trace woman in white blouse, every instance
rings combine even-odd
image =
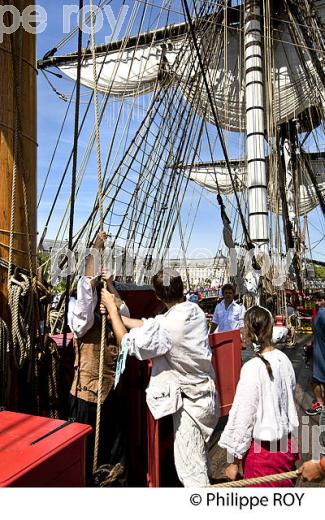
[[[246,312],[244,326],[245,342],[251,344],[255,352],[255,357],[244,364],[227,424],[219,441],[219,445],[227,450],[228,456],[228,461],[233,460],[226,470],[226,476],[235,481],[242,463],[244,479],[294,470],[296,461],[299,457],[295,439],[298,426],[298,418],[294,400],[295,376],[291,362],[283,352],[273,348],[272,341],[273,318],[270,312],[262,307],[254,306]],[[262,487],[284,487],[293,486],[293,481],[286,480],[281,482],[265,484]]]

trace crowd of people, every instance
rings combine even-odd
[[[294,399],[295,375],[290,359],[282,352],[274,347],[272,338],[274,321],[270,311],[260,306],[254,306],[247,310],[235,301],[235,291],[231,284],[226,284],[222,291],[223,299],[215,308],[209,332],[205,314],[195,302],[185,299],[182,279],[176,271],[165,269],[157,273],[151,280],[157,297],[165,306],[166,312],[153,318],[138,320],[132,318],[126,305],[121,299],[109,274],[104,271],[101,277],[96,277],[92,256],[88,256],[85,274],[78,282],[77,298],[70,301],[69,312],[69,325],[74,334],[75,356],[75,374],[70,397],[70,415],[78,421],[90,424],[95,430],[98,389],[99,357],[101,338],[101,316],[105,316],[107,333],[101,399],[103,415],[99,458],[101,464],[113,464],[123,459],[125,439],[123,433],[125,427],[119,413],[119,382],[128,356],[135,356],[139,361],[152,360],[152,367],[150,380],[146,393],[147,404],[155,420],[170,414],[173,418],[174,438],[174,461],[179,480],[186,487],[208,486],[211,478],[208,456],[208,442],[219,420],[219,401],[208,338],[209,333],[240,329],[244,344],[252,347],[255,355],[243,365],[228,421],[219,441],[219,446],[226,450],[229,463],[225,476],[234,481],[242,471],[244,479],[295,470],[299,456],[297,441],[298,418]],[[325,299],[324,307],[320,309],[316,322],[316,346],[315,393],[322,414],[321,425],[325,425],[325,410],[322,393],[324,382]],[[323,457],[318,461],[305,462],[299,469],[303,479],[316,480],[325,477],[325,452],[324,431],[319,436],[323,447]],[[91,482],[94,442],[94,432],[87,442],[87,479]],[[94,245],[99,250],[103,248],[106,236],[100,232]],[[275,485],[292,486],[294,481],[285,480]]]

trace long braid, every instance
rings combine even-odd
[[[262,356],[261,353],[257,352],[255,353],[256,357],[257,357],[262,360],[262,361],[265,365],[267,369],[270,379],[273,380],[274,378],[271,365],[270,365],[269,361]]]
[[[272,368],[269,362],[262,354],[263,348],[271,343],[273,323],[273,318],[269,310],[263,307],[255,306],[248,310],[245,316],[245,325],[247,338],[252,344],[254,350],[255,356],[259,358],[265,365],[271,380],[274,379]]]

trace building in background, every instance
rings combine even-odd
[[[211,258],[190,258],[185,260],[183,259],[170,259],[168,262],[168,266],[177,270],[181,275],[185,285],[190,286],[186,288],[194,289],[198,287],[209,287],[213,286],[217,287],[223,284],[227,279],[227,271],[228,261],[226,257],[222,255]]]

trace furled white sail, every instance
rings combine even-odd
[[[199,69],[195,52],[191,52],[190,35],[175,36],[169,39],[156,41],[153,33],[148,44],[129,46],[121,44],[119,49],[99,55],[97,59],[98,87],[99,91],[122,97],[136,96],[151,92],[156,88],[163,76],[163,72],[168,73],[171,84],[179,85],[191,106],[205,116],[208,121],[214,123],[207,96]],[[273,84],[273,118],[278,124],[297,116],[308,108],[324,105],[324,88],[312,63],[308,49],[295,46],[291,36],[288,21],[280,22],[274,34],[274,65],[272,70]],[[228,43],[225,50],[223,30],[221,26],[197,35],[209,59],[207,71],[216,102],[220,126],[230,130],[242,132],[245,128],[245,118],[244,79],[242,58],[243,54],[241,32],[234,27],[229,30],[227,36]],[[84,59],[81,74],[81,83],[93,89],[92,58],[89,56]],[[77,72],[77,62],[69,62],[59,67],[69,77],[76,80]],[[319,2],[319,15],[325,11],[324,3]]]
[[[155,89],[162,67],[163,55],[169,68],[173,66],[182,47],[185,39],[181,38],[174,41],[166,50],[164,43],[136,46],[126,48],[100,55],[96,60],[98,79],[98,83],[97,87],[100,92],[107,93],[113,96],[120,97],[131,97],[140,95],[151,92]],[[87,87],[94,88],[93,77],[92,59],[88,58],[83,61],[81,76],[81,83]],[[76,61],[59,67],[66,75],[75,80],[77,77],[77,66]]]
[[[209,191],[216,192],[218,191],[218,186],[221,193],[225,194],[229,194],[233,193],[233,185],[226,165],[224,161],[220,161],[213,164],[209,163],[196,164],[184,168],[185,173],[189,175],[190,179]],[[231,161],[231,168],[235,187],[238,192],[242,191],[246,189],[246,166],[244,162],[243,163],[236,161]]]
[[[209,163],[202,163],[184,167],[183,170],[190,178],[190,179],[211,192],[218,192],[218,186],[221,193],[229,195],[233,193],[233,184],[226,165],[222,160],[213,164]],[[303,215],[309,212],[319,205],[317,195],[302,161],[298,160],[300,184],[300,192],[298,198],[298,205],[299,215]],[[236,191],[246,191],[246,167],[244,162],[234,161],[230,161],[231,169],[234,183],[236,187]],[[325,160],[322,158],[318,159],[311,159],[310,164],[316,177],[319,189],[323,197],[325,197]],[[269,196],[270,210],[280,215],[282,210],[278,190],[273,191],[270,185]]]

